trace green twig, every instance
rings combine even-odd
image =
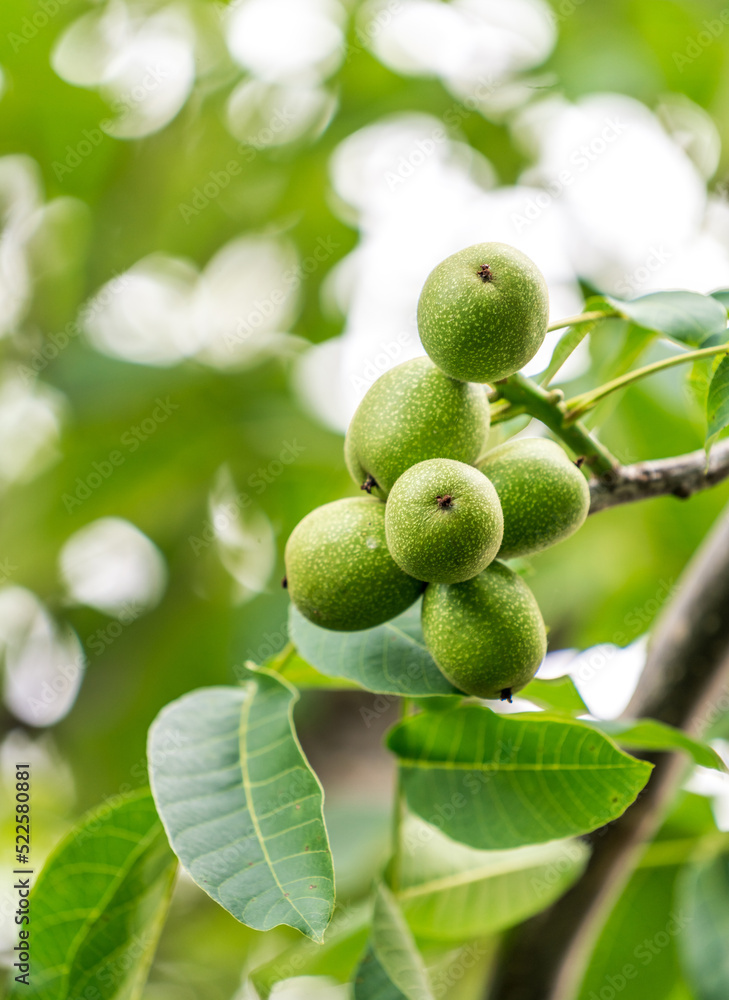
[[[515,374],[497,384],[500,394],[514,406],[522,408],[543,423],[567,444],[577,457],[583,458],[585,463],[597,476],[610,476],[619,465],[617,460],[579,421],[567,420],[562,392],[558,390],[546,390],[521,374]]]
[[[616,310],[595,310],[576,315],[562,320],[557,321],[548,325],[547,332],[552,332],[570,326],[579,324],[590,321],[617,316],[621,314]]]
[[[500,400],[491,406],[491,411],[490,422],[492,426],[504,422],[513,418],[526,412],[524,406],[514,406],[506,400]]]
[[[716,346],[683,353],[645,366],[627,373],[605,384],[571,399],[565,403],[565,413],[567,421],[573,421],[585,413],[608,395],[655,373],[684,363],[694,361],[724,353],[729,355],[729,345],[725,344],[720,346]]]

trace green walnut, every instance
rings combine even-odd
[[[426,582],[454,583],[470,579],[482,571],[495,557],[500,547],[503,531],[502,511],[496,491],[488,478],[472,466],[448,459],[432,459],[411,466],[396,482],[387,501],[385,519],[387,543],[394,560],[408,574]]]
[[[454,380],[443,373],[425,356],[402,363],[382,375],[367,392],[352,419],[345,443],[345,461],[355,484],[385,500],[399,477],[412,465],[431,458],[447,458],[473,464],[483,452],[489,429],[489,404],[484,387]]]
[[[396,617],[413,603],[422,592],[423,584],[404,573],[390,555],[385,538],[385,504],[375,498],[359,497],[339,500],[315,509],[298,524],[288,539],[285,552],[286,582],[292,602],[305,617],[324,628],[341,631],[350,631],[370,628]]]
[[[546,653],[546,631],[537,602],[529,588],[511,569],[499,562],[494,562],[478,576],[465,582],[452,585],[431,584],[426,588],[422,610],[422,626],[427,647],[441,671],[456,687],[468,694],[487,699],[509,698],[533,678]]]
[[[428,355],[447,374],[454,378],[477,383],[493,383],[518,371],[533,358],[544,340],[548,321],[548,291],[544,277],[531,259],[517,249],[503,243],[484,243],[469,247],[445,259],[429,275],[422,290],[418,305],[418,326],[422,343]]]
[[[590,495],[586,479],[558,444],[545,438],[519,438],[507,442],[490,451],[478,464],[478,468],[492,481],[501,502],[504,520],[504,534],[498,558],[505,559],[536,553],[570,536],[583,524],[589,511]]]

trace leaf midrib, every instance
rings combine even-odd
[[[497,866],[475,868],[464,872],[454,873],[408,887],[397,893],[397,900],[407,901],[445,890],[459,888],[476,882],[486,882],[490,879],[518,873],[526,874],[540,868],[547,867],[555,862],[561,855],[556,852],[552,858],[534,862],[527,866],[512,863],[508,861]]]
[[[251,681],[246,686],[248,697],[244,698],[241,708],[239,731],[239,745],[241,777],[249,813],[256,836],[267,866],[281,894],[282,899],[286,899],[289,905],[299,916],[303,922],[310,930],[314,940],[319,940],[320,936],[298,907],[285,892],[282,884],[279,879],[273,862],[269,854],[266,842],[262,832],[251,792],[253,787],[248,770],[248,755],[245,743],[245,735],[248,730],[247,725],[258,688],[255,682]]]
[[[506,764],[497,763],[493,764],[474,762],[436,761],[398,757],[400,766],[419,769],[458,770],[486,770],[495,773],[502,771],[551,771],[574,770],[596,771],[605,770],[625,770],[640,769],[641,761],[630,761],[626,763],[602,764]]]

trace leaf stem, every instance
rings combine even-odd
[[[688,362],[721,354],[729,354],[729,345],[726,344],[683,353],[645,366],[627,373],[605,384],[571,399],[565,403],[567,421],[572,421],[586,412],[608,395],[655,373]]]
[[[563,399],[563,393],[559,390],[547,390],[518,373],[497,384],[501,395],[515,406],[520,407],[538,419],[564,441],[577,457],[582,457],[597,476],[611,476],[619,466],[617,459],[578,421],[568,420]]]
[[[405,797],[401,774],[401,769],[398,764],[397,770],[393,804],[391,836],[391,847],[392,857],[389,876],[389,886],[394,894],[400,890],[402,866],[402,827],[405,814]],[[401,708],[400,716],[403,720],[410,714],[411,702],[409,698],[403,697],[401,701]]]
[[[491,415],[490,422],[492,426],[527,412],[523,406],[515,406],[505,400],[502,400],[491,406]]]
[[[268,668],[280,673],[290,658],[294,656],[296,652],[296,647],[292,642],[288,642],[273,659],[269,661]]]
[[[617,316],[621,314],[616,310],[593,310],[548,324],[547,332],[552,332],[570,326],[590,321]]]

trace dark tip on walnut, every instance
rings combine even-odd
[[[508,701],[511,705],[512,701],[512,690],[510,687],[502,689],[500,696],[500,701]]]
[[[579,456],[574,463],[577,468],[582,468],[582,467],[585,462],[585,456]]]
[[[440,509],[448,509],[452,507],[453,503],[453,499],[451,495],[447,494],[446,495],[438,496],[436,498],[436,502]]]
[[[287,589],[288,585],[288,583],[287,576],[284,576],[281,581],[281,585],[283,589]]]
[[[365,480],[361,485],[360,489],[370,494],[371,494],[373,488],[379,486],[373,476],[368,474]]]
[[[484,283],[490,282],[493,278],[493,274],[489,265],[487,264],[482,264],[479,268],[477,272],[478,275]]]

